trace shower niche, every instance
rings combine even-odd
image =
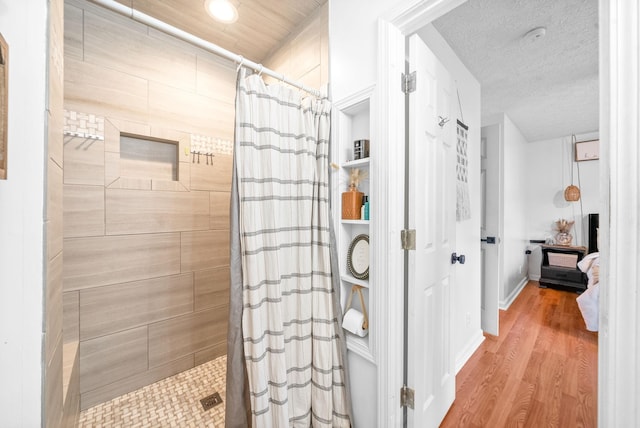
[[[190,143],[189,134],[160,128],[152,128],[129,122],[110,118],[105,122],[104,139],[105,154],[104,163],[104,169],[105,187],[112,189],[151,190],[186,192],[190,190]]]
[[[340,270],[341,304],[344,313],[354,286],[360,287],[363,297],[362,301],[356,291],[351,300],[350,307],[363,314],[368,314],[368,333],[363,336],[351,332],[345,329],[348,350],[375,364],[373,352],[374,346],[375,312],[372,307],[375,296],[375,279],[369,275],[361,275],[359,271],[354,272],[349,267],[353,244],[362,240],[363,234],[368,239],[366,263],[371,264],[372,258],[370,227],[375,220],[369,213],[357,219],[342,219],[342,193],[348,192],[353,171],[357,169],[359,174],[366,176],[358,182],[357,190],[368,198],[375,182],[371,167],[371,153],[375,153],[375,141],[370,141],[371,129],[371,98],[374,87],[370,87],[338,102],[334,103],[334,140],[333,162],[339,166],[332,178],[333,210]],[[369,153],[357,153],[362,140],[369,140]]]
[[[120,174],[125,177],[141,179],[147,179],[169,181],[177,181],[178,177],[178,142],[174,141],[156,139],[148,137],[144,137],[132,134],[122,133],[120,137]]]

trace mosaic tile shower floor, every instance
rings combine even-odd
[[[183,428],[224,427],[226,372],[226,355],[209,362],[124,395],[81,412],[79,424],[79,428],[92,428],[96,427],[113,428],[179,427]],[[218,391],[224,402],[205,412],[203,408],[199,400]]]

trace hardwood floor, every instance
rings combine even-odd
[[[597,334],[587,331],[575,300],[578,295],[572,292],[538,288],[538,282],[530,281],[507,311],[500,311],[500,333],[498,337],[487,335],[484,342],[458,374],[456,378],[457,385],[456,400],[440,427],[463,427],[468,428],[491,427],[597,427]]]

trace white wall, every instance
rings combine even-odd
[[[508,117],[504,115],[503,129],[504,153],[504,203],[503,268],[503,287],[500,296],[501,307],[505,307],[510,302],[518,288],[526,281],[527,273],[527,260],[525,252],[528,242],[526,227],[526,203],[528,199],[526,190],[527,162],[526,154],[527,142],[519,130]]]
[[[394,3],[399,2],[392,0],[355,0],[350,1],[336,0],[329,0],[329,34],[330,74],[331,95],[333,100],[339,100],[351,94],[368,87],[376,83],[377,33],[377,18]]]
[[[431,28],[422,31],[421,35],[458,82],[465,120],[470,127],[470,171],[472,219],[457,225],[458,252],[465,253],[469,261],[466,265],[456,267],[456,281],[453,305],[456,309],[453,341],[458,365],[463,364],[483,338],[480,329],[480,232],[479,228],[480,218],[479,148],[480,144],[480,88],[478,84],[435,30]],[[332,99],[336,101],[377,83],[377,19],[398,4],[409,2],[398,0],[354,0],[350,1],[330,0],[329,13],[330,79]],[[380,406],[397,405],[397,402],[383,403],[363,405],[362,410],[354,408],[356,426],[386,426],[386,422],[375,420],[374,408]],[[359,392],[369,392],[376,387],[376,378],[362,376],[358,385],[354,385],[352,393],[354,401],[359,400]],[[404,141],[391,141],[387,144],[395,144],[398,150],[404,150]],[[359,362],[357,358],[350,358],[351,369],[353,374],[353,365]],[[359,422],[363,420],[367,421],[364,425]],[[369,364],[362,360],[361,365]],[[384,99],[376,103],[385,103]],[[366,371],[375,375],[375,371]],[[376,368],[369,365],[370,370]],[[377,346],[384,347],[385,343]]]
[[[0,1],[0,29],[9,46],[8,180],[0,182],[0,384],[0,425],[14,427],[36,427],[41,425],[42,342],[43,323],[44,203],[45,143],[46,21],[48,1],[44,0]]]
[[[531,197],[527,189],[528,178],[527,173],[529,160],[527,156],[528,143],[520,131],[506,114],[498,114],[488,119],[481,125],[486,126],[497,124],[501,125],[502,138],[503,166],[502,176],[503,224],[500,232],[502,257],[502,270],[500,274],[499,303],[501,309],[506,309],[516,297],[527,278],[527,257],[525,253],[529,240],[527,230],[527,205]]]
[[[377,52],[377,18],[386,8],[384,0],[357,0],[353,1],[329,0],[329,72],[330,94],[333,101],[338,101],[376,84]],[[378,421],[378,407],[389,404],[377,402],[378,389],[377,366],[353,352],[349,352],[350,382],[354,423],[354,427],[366,427],[385,426],[384,422]],[[372,319],[375,317],[374,305],[369,301],[369,309]],[[404,142],[396,142],[399,149],[404,148]],[[373,206],[372,213],[376,213],[376,206]],[[386,344],[378,344],[380,348]],[[400,281],[398,288],[402,289]],[[378,204],[385,203],[378,200]],[[378,209],[383,205],[377,205]]]
[[[454,347],[456,358],[456,365],[459,370],[483,339],[480,323],[481,312],[480,303],[481,296],[480,279],[481,269],[480,246],[481,199],[480,160],[481,91],[479,82],[464,65],[433,25],[428,25],[417,32],[427,45],[450,72],[459,93],[462,110],[463,121],[469,128],[468,138],[469,178],[469,188],[471,207],[471,219],[456,223],[456,249],[458,253],[466,255],[466,263],[455,267],[455,276],[453,324]],[[458,113],[456,118],[461,119],[456,97],[453,101],[452,111]]]
[[[576,221],[572,232],[574,245],[581,245],[588,246],[588,213],[599,213],[600,194],[599,173],[600,160],[577,162],[569,161],[573,159],[571,147],[571,136],[566,136],[561,138],[533,142],[525,146],[526,160],[526,185],[528,196],[526,200],[527,226],[527,239],[544,239],[555,236],[555,221],[561,218]],[[578,186],[578,169],[580,178],[581,202],[568,202],[564,200],[564,190],[571,182],[571,166],[573,166],[574,184]],[[598,133],[576,135],[577,141],[584,141],[598,138]],[[584,212],[584,223],[581,219]]]

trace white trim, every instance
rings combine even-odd
[[[405,112],[404,95],[400,88],[401,76],[405,69],[405,36],[448,12],[467,0],[406,0],[378,20],[377,73],[378,78],[376,99],[379,100],[376,119],[378,140],[390,143],[379,144],[380,150],[373,159],[371,173],[379,182],[374,189],[373,200],[386,201],[385,206],[378,205],[378,211],[371,218],[386,219],[386,222],[375,222],[371,235],[378,240],[371,245],[374,249],[374,260],[385,261],[372,266],[377,283],[388,285],[379,287],[380,293],[375,300],[375,305],[378,310],[377,329],[379,335],[378,372],[378,427],[403,427],[403,412],[399,405],[399,391],[403,384],[404,348],[404,336],[398,332],[404,332],[404,252],[400,248],[400,232],[404,226],[405,126]]]
[[[508,310],[511,305],[515,300],[528,282],[528,278],[524,277],[518,285],[510,294],[506,299],[500,301],[499,306],[499,310]]]
[[[598,403],[598,426],[640,426],[640,410],[636,402],[640,394],[640,328],[637,317],[640,312],[639,274],[633,261],[640,259],[640,244],[638,240],[638,202],[640,190],[640,178],[638,174],[638,129],[640,76],[638,72],[639,17],[638,4],[624,0],[600,0],[599,15],[600,41],[600,122],[601,158],[601,224],[602,262],[601,280],[605,286],[601,290]],[[461,3],[457,0],[411,0],[401,4],[384,20],[379,23],[378,74],[380,85],[387,85],[398,80],[384,64],[390,58],[387,52],[397,41],[397,31],[406,31],[427,23],[419,20],[436,18],[420,12],[427,10],[436,13]],[[398,426],[392,416],[397,414],[397,403],[379,401],[379,426]],[[389,129],[405,126],[392,116],[389,104],[382,103],[379,123],[381,134],[387,136]],[[397,378],[395,374],[381,372],[390,362],[381,358],[379,366],[379,391],[387,391]],[[390,357],[397,360],[397,356],[390,352]],[[388,310],[395,307],[389,302]],[[391,340],[386,344],[398,343]],[[411,19],[411,15],[421,18]]]
[[[404,198],[405,152],[404,119],[405,115],[404,96],[400,88],[401,74],[404,70],[404,36],[390,23],[380,20],[378,26],[378,81],[376,98],[375,119],[377,140],[386,143],[372,145],[378,150],[372,158],[371,176],[376,178],[376,184],[373,189],[372,201],[386,201],[386,204],[373,204],[372,219],[386,219],[386,221],[374,221],[371,236],[375,263],[372,267],[374,277],[379,285],[375,305],[378,315],[375,321],[377,343],[381,346],[376,351],[378,358],[377,376],[378,412],[378,427],[402,427],[403,417],[399,395],[403,380],[404,284],[404,252],[401,248],[400,233],[404,225]]]
[[[467,344],[464,348],[462,352],[457,355],[456,360],[456,365],[455,369],[456,375],[478,349],[484,341],[485,337],[481,329],[480,328]]]
[[[399,29],[405,35],[411,34],[457,7],[466,2],[468,0],[407,0],[389,11],[384,18],[386,20]]]
[[[367,361],[375,365],[375,359],[371,352],[371,345],[367,341],[366,337],[362,338],[354,335],[345,331],[346,340],[347,344],[347,349]],[[369,335],[372,337],[374,335]]]
[[[599,9],[600,47],[600,71],[601,211],[600,215],[601,269],[600,279],[603,285],[600,289],[598,423],[602,427],[623,427],[640,426],[640,327],[640,273],[636,265],[640,257],[640,224],[638,216],[638,202],[640,198],[640,176],[637,166],[640,160],[639,139],[640,93],[639,46],[640,8],[638,3],[625,0],[600,0]]]

